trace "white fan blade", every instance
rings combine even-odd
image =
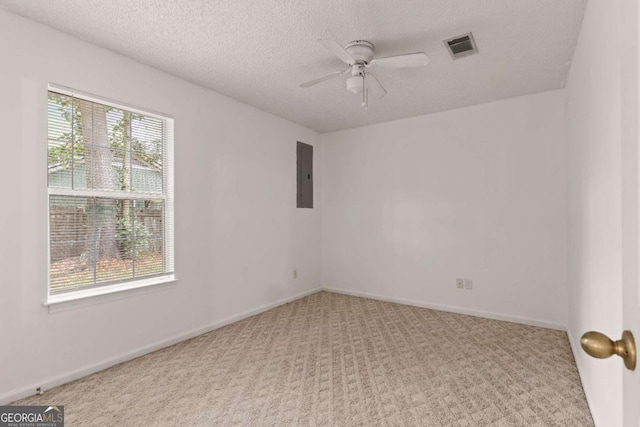
[[[337,71],[315,79],[304,83],[300,84],[300,87],[306,88],[317,84],[322,82],[345,74],[347,72],[345,71]]]
[[[380,58],[372,60],[370,64],[371,66],[375,65],[380,67],[393,68],[397,68],[414,67],[425,66],[429,64],[429,57],[423,52]]]
[[[355,59],[341,46],[335,41],[330,39],[321,39],[317,41],[324,46],[328,50],[333,53],[341,59],[345,64],[352,65],[355,61]]]
[[[366,73],[366,82],[369,95],[374,98],[379,99],[385,96],[387,92],[380,83],[371,73]]]

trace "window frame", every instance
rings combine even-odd
[[[176,282],[175,267],[175,254],[174,157],[174,119],[171,115],[137,107],[132,105],[70,88],[65,86],[49,83],[47,89],[47,95],[52,92],[115,108],[126,110],[130,112],[163,120],[166,127],[163,146],[163,193],[126,192],[117,190],[106,190],[53,188],[49,187],[48,178],[46,183],[47,193],[46,209],[47,233],[46,239],[47,247],[47,294],[46,302],[42,305],[47,306],[100,296]],[[113,199],[128,199],[132,200],[149,199],[160,199],[164,200],[163,243],[163,255],[167,272],[149,276],[99,285],[93,285],[67,292],[51,294],[51,257],[50,200],[51,196],[102,197]],[[48,114],[45,114],[47,129],[49,125]]]

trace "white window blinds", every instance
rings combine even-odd
[[[119,283],[172,274],[174,265],[173,230],[173,180],[172,167],[173,121],[168,118],[56,90],[50,90],[48,96],[48,169],[49,217],[49,294],[52,295]]]

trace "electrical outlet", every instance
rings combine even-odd
[[[465,279],[464,282],[464,289],[471,290],[473,289],[473,281],[470,279]]]
[[[293,279],[296,279],[298,277],[298,273],[297,269],[294,269],[293,272],[292,277],[293,275]]]
[[[464,289],[464,279],[456,279],[456,288],[460,289]]]

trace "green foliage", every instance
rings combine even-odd
[[[50,145],[48,151],[48,165],[59,164],[65,169],[71,166],[72,157],[75,153],[75,159],[82,158],[83,154],[82,150],[83,146],[81,115],[78,100],[71,97],[49,92],[49,115],[53,116],[58,125],[53,130],[50,126],[48,138],[52,141],[56,141],[58,145]],[[65,121],[66,125],[61,124]]]
[[[137,256],[150,252],[150,241],[152,237],[152,234],[145,225],[139,222],[135,222],[135,227],[132,227],[131,222],[128,218],[118,218],[116,224],[116,237],[118,244],[118,248],[121,254],[123,254],[128,258],[133,258],[134,254]]]
[[[106,111],[107,117],[108,136],[111,150],[116,160],[122,161],[124,169],[128,169],[125,152],[130,150],[132,160],[136,160],[142,164],[160,166],[162,161],[162,144],[160,139],[151,139],[142,140],[134,135],[133,129],[143,130],[146,126],[157,127],[156,119],[111,107],[107,107]],[[60,125],[49,129],[49,141],[55,141],[57,145],[50,145],[48,151],[48,165],[58,164],[65,169],[70,167],[72,160],[78,161],[85,158],[85,151],[83,135],[81,109],[79,103],[84,102],[72,97],[49,92],[49,115],[57,120]],[[128,184],[125,180],[120,183],[122,190],[128,190]],[[67,123],[63,127],[62,122]],[[138,135],[142,134],[139,130]]]

